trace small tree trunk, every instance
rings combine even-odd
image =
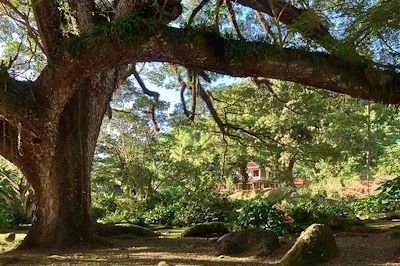
[[[366,170],[367,190],[368,196],[370,192],[370,182],[371,170],[372,150],[371,131],[371,103],[369,100],[367,108],[368,115],[367,128],[367,155],[366,162],[367,160]]]
[[[284,178],[286,183],[289,184],[293,185],[293,172],[295,161],[293,158],[290,158],[284,166]]]

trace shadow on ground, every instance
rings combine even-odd
[[[160,238],[146,238],[129,239],[125,238],[113,239],[114,248],[80,248],[67,250],[63,252],[32,252],[12,251],[0,255],[0,265],[129,265],[152,266],[156,265],[161,261],[166,261],[174,265],[200,266],[198,265],[217,266],[249,265],[253,266],[266,265],[276,265],[280,258],[290,247],[293,240],[289,240],[269,258],[257,258],[253,257],[241,258],[222,256],[216,256],[214,248],[215,239],[183,238],[177,237],[178,233],[171,235],[166,234]],[[400,265],[400,247],[391,239],[387,230],[392,227],[400,224],[396,223],[384,224],[370,224],[378,228],[385,227],[385,230],[374,233],[337,233],[336,239],[340,252],[338,256],[328,263],[323,265],[329,266],[350,265],[386,265]]]

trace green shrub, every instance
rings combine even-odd
[[[289,228],[289,223],[285,222],[284,216],[284,212],[274,207],[271,203],[266,200],[258,197],[242,202],[242,207],[237,217],[236,223],[236,227],[240,229],[252,228],[267,229],[274,231],[279,234],[283,234],[287,232]]]
[[[372,218],[379,217],[383,215],[396,215],[400,214],[400,176],[391,180],[387,180],[382,183],[378,190],[380,190],[379,194],[362,199],[357,201],[353,203],[353,207],[357,212],[368,216]]]
[[[194,224],[214,221],[225,222],[233,221],[235,213],[233,204],[226,196],[208,189],[204,189],[191,192],[181,198],[178,204],[178,208],[175,214],[174,224],[181,226],[186,226]]]
[[[295,204],[287,205],[285,209],[288,213],[294,220],[295,223],[306,226],[310,225],[314,223],[324,223],[332,218],[348,218],[352,219],[355,218],[355,212],[353,207],[351,203],[343,200],[339,201],[328,199],[320,195],[314,196],[303,196],[298,199]]]
[[[178,208],[178,204],[171,204],[173,205],[163,206],[161,205],[156,207],[156,208],[144,214],[144,219],[146,223],[153,224],[172,225],[174,221],[175,217],[175,214]]]
[[[166,187],[162,189],[156,194],[156,198],[159,200],[160,204],[165,205],[163,206],[171,205],[177,202],[183,197],[184,193],[182,187],[176,186],[166,186]]]
[[[0,229],[6,228],[10,225],[12,221],[12,217],[10,215],[3,206],[2,207],[0,203]]]

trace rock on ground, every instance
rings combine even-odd
[[[398,229],[390,231],[390,238],[393,240],[399,240],[400,238],[400,230]]]
[[[159,266],[173,266],[173,264],[169,264],[169,263],[165,261],[161,261],[156,265]]]
[[[8,233],[5,237],[5,239],[4,240],[8,242],[12,242],[14,241],[16,237],[15,233]]]
[[[328,261],[337,255],[338,250],[334,236],[332,232],[328,226],[321,224],[313,224],[300,234],[295,243],[292,247],[282,258],[279,265],[286,266],[311,266],[316,265],[319,263]]]
[[[97,231],[100,236],[107,237],[119,235],[130,235],[140,237],[154,237],[158,236],[158,234],[151,230],[146,228],[135,225],[129,224],[98,224],[97,223],[96,228]]]
[[[239,231],[228,233],[217,240],[216,245],[217,255],[242,256],[252,256],[265,257],[271,254],[275,250],[279,247],[279,242],[278,237],[276,233],[271,231],[258,229],[248,229]]]
[[[183,232],[181,236],[184,237],[204,237],[217,236],[221,236],[227,233],[229,233],[229,230],[225,224],[220,222],[210,222],[208,223],[202,223],[194,225],[190,227]]]

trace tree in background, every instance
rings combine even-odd
[[[250,82],[246,82],[223,89],[211,92],[217,104],[216,109],[223,123],[227,125],[226,135],[231,139],[230,146],[239,145],[250,148],[249,154],[264,158],[264,164],[279,175],[282,181],[290,183],[293,178],[293,173],[296,165],[317,170],[317,162],[324,162],[333,165],[346,161],[349,157],[363,154],[364,144],[358,140],[363,139],[364,127],[366,120],[363,110],[364,105],[348,97],[334,95],[321,91],[311,90],[303,86],[290,83],[268,82],[261,83],[257,80],[258,86]]]

